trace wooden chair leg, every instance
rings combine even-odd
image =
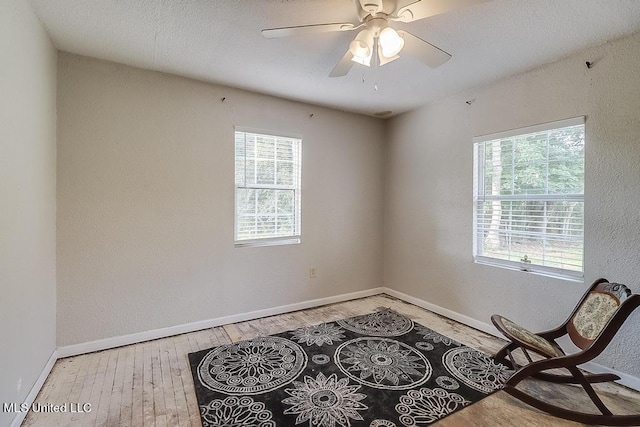
[[[501,348],[493,357],[495,361],[506,365],[516,370],[515,361],[510,360],[508,356],[511,356],[511,351],[516,349],[519,347],[516,343],[510,342]]]
[[[613,414],[606,406],[602,401],[586,378],[579,370],[576,366],[568,368],[573,375],[579,380],[579,382],[585,390],[593,402],[598,408],[602,413],[603,415],[607,415],[611,416]]]
[[[549,359],[546,359],[529,364],[521,368],[517,371],[507,380],[506,385],[514,387],[525,378],[537,375],[542,371],[549,369],[558,368],[555,364],[548,362],[553,362]]]

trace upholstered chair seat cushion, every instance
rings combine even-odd
[[[525,343],[533,349],[549,357],[554,357],[562,355],[556,346],[546,339],[534,333],[502,316],[494,315],[492,319],[496,327],[504,334]]]

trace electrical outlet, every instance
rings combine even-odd
[[[315,267],[310,267],[309,270],[309,277],[312,278],[312,279],[317,277],[317,268]]]

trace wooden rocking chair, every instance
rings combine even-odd
[[[577,366],[597,357],[607,346],[627,318],[640,304],[640,295],[634,294],[623,284],[610,283],[605,279],[597,279],[587,291],[566,321],[555,329],[535,334],[499,315],[493,315],[491,319],[496,328],[511,341],[495,354],[495,360],[510,366],[517,371],[505,384],[504,391],[532,406],[555,416],[582,423],[623,426],[640,425],[640,415],[614,415],[605,405],[590,384],[619,380],[619,376],[612,374],[585,374]],[[516,388],[517,384],[527,377],[532,377],[556,383],[573,384],[581,385],[601,413],[584,413],[563,408],[541,400]],[[573,343],[582,350],[572,354],[565,354],[555,340],[567,334]],[[519,347],[522,351],[529,363],[523,366],[516,363],[513,353]],[[563,368],[569,371],[570,376],[546,371],[559,368]],[[545,359],[533,361],[528,350],[544,357]]]

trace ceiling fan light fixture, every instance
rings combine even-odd
[[[362,57],[362,58],[370,56],[371,52],[371,47],[365,43],[361,41],[357,40],[353,40],[350,44],[349,49],[352,54],[356,57]]]
[[[370,66],[370,62],[373,52],[373,42],[374,44],[373,33],[368,29],[363,29],[349,45],[349,50],[353,56],[352,61],[356,62],[363,65]]]
[[[379,45],[381,50],[382,56],[388,58],[392,58],[396,56],[403,49],[404,45],[404,40],[394,29],[390,27],[386,27],[380,32],[379,39]]]
[[[382,66],[387,64],[399,58],[399,56],[397,55],[390,57],[385,57],[382,52],[382,50],[379,45],[378,52],[378,57],[379,65]]]

